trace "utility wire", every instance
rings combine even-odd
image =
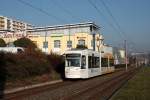
[[[34,9],[52,18],[59,22],[64,22],[62,23],[66,22],[65,23],[67,22],[63,20],[64,19],[59,18],[56,16],[52,14],[51,14],[44,10],[29,3],[23,0],[16,0],[21,3]]]
[[[124,38],[125,37],[125,33],[121,31],[121,28],[117,21],[116,21],[115,17],[112,15],[112,13],[110,13],[111,11],[108,9],[108,7],[106,8],[108,11],[113,20],[113,19],[116,25],[117,25],[118,29],[111,22],[108,22],[109,25],[117,32],[123,40],[127,40]],[[92,2],[92,0],[88,0],[88,1],[96,10],[99,14],[105,18],[106,18],[105,15],[100,11],[100,9],[95,5],[95,3]],[[135,44],[133,41],[131,41],[132,43]],[[106,4],[104,4],[106,6]],[[107,22],[108,20],[106,20]],[[135,50],[136,50],[136,47]],[[120,29],[118,30],[118,29]],[[104,2],[103,3],[104,3]],[[127,37],[126,37],[127,38]]]
[[[115,18],[109,8],[105,3],[103,0],[99,0],[104,6],[108,13],[111,17],[120,31],[121,33],[121,34],[125,35],[123,31],[122,31],[120,26]]]
[[[118,33],[119,33],[120,37],[123,39],[124,39],[124,35],[123,37],[121,33],[119,32],[121,31],[118,31],[116,27],[110,22],[107,20],[105,16],[101,11],[92,1],[93,0],[88,0],[88,2],[89,2],[92,7],[93,5],[93,8],[95,8],[99,15],[104,17],[105,19],[112,28]]]
[[[120,33],[125,36],[126,36],[126,39],[127,37],[129,41],[135,45],[135,44],[132,40],[128,38],[126,34],[121,28],[118,22],[114,16],[113,15],[111,11],[104,1],[103,0],[99,0],[103,5],[107,11],[108,13],[111,17],[114,22],[120,31]],[[136,49],[136,48],[135,47],[135,49]]]
[[[50,0],[53,4],[62,10],[67,14],[73,18],[73,19],[82,20],[82,19],[76,16],[69,10],[64,7],[59,3],[55,0]]]

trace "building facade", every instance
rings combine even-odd
[[[64,25],[60,25],[44,27],[39,27],[32,29],[28,29],[27,32],[27,37],[33,41],[39,48],[40,49],[44,52],[48,53],[52,52],[60,54],[63,54],[66,50],[74,48],[77,48],[77,46],[83,46],[88,48],[89,49],[93,49],[97,51],[99,51],[100,50],[103,38],[99,31],[100,27],[95,24],[91,22],[89,22],[85,23],[69,24]]]
[[[3,38],[7,44],[11,44],[16,40],[23,37],[26,37],[30,39],[36,44],[38,48],[42,50],[43,52],[48,53],[55,52],[53,53],[63,54],[66,50],[79,47],[85,47],[89,49],[94,49],[92,50],[100,51],[100,48],[102,48],[103,37],[102,36],[100,33],[100,27],[94,23],[92,22],[81,23],[71,24],[60,25],[41,27],[34,27],[30,24],[28,24],[24,22],[18,20],[14,20],[7,17],[1,16],[0,17],[0,38]]]
[[[133,52],[135,53],[131,53],[131,55],[130,55],[132,59],[132,63],[131,61],[132,64],[136,64],[136,66],[145,66],[143,65],[148,66],[150,63],[150,57],[149,59],[150,55],[150,54],[145,52]]]
[[[123,49],[115,47],[113,48],[114,60],[114,64],[117,65],[121,64],[125,64],[126,60],[125,53],[125,49],[121,48]]]
[[[113,53],[114,55],[113,51],[113,47],[109,45],[103,44],[101,49],[103,49],[101,51],[103,59],[104,58],[108,58],[112,59],[114,57]]]

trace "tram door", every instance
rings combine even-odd
[[[89,54],[88,59],[88,73],[89,77],[92,77],[100,74],[100,58],[98,56],[94,56],[94,55],[93,53],[91,57]]]
[[[88,78],[88,74],[87,63],[87,56],[86,55],[82,55],[81,60],[81,77],[84,78]]]

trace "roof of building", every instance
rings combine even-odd
[[[38,31],[49,30],[62,29],[74,28],[81,27],[85,27],[92,26],[94,28],[99,29],[100,27],[93,22],[87,22],[83,23],[79,23],[71,24],[57,25],[50,26],[42,27],[36,27],[32,29],[29,29],[27,30],[32,32],[33,31]]]

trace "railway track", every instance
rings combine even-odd
[[[137,72],[137,69],[131,69],[127,71],[119,70],[115,73],[105,75],[89,79],[85,80],[76,80],[66,81],[59,83],[51,85],[48,85],[40,87],[27,90],[14,93],[10,94],[6,94],[4,100],[101,100],[99,99],[105,100],[110,98],[113,93],[125,83],[129,79]]]
[[[90,87],[90,86],[83,90],[79,92],[75,92],[75,93],[67,97],[65,97],[61,100],[79,100],[77,99],[82,100],[108,100],[116,90],[117,90],[125,83],[136,73],[135,70],[129,70],[131,71],[125,72],[112,78],[102,82],[103,83],[98,84],[94,84],[96,85]]]

